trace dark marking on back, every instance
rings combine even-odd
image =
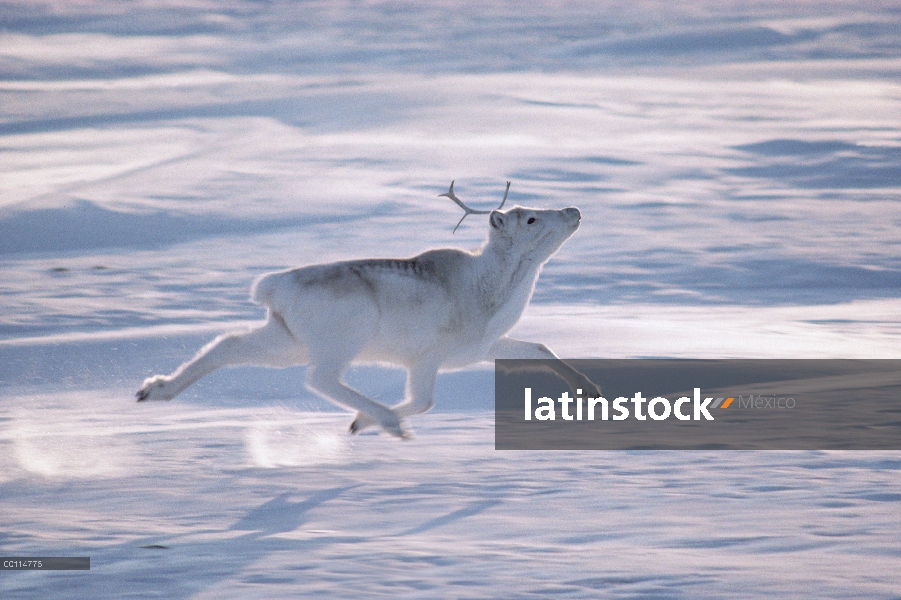
[[[291,272],[298,284],[302,286],[318,286],[328,288],[340,296],[365,288],[370,294],[376,295],[378,291],[378,273],[383,271],[437,283],[442,281],[435,261],[427,257],[418,256],[410,259],[367,259],[347,261],[331,264],[306,266],[296,269]]]
[[[361,271],[374,270],[388,270],[397,273],[428,279],[436,276],[435,265],[430,261],[420,259],[420,256],[408,259],[373,259],[354,261],[350,264],[360,267]]]

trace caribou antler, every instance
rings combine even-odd
[[[464,214],[453,230],[454,233],[465,218],[470,214],[490,214],[493,210],[476,210],[469,207],[463,203],[460,199],[455,196],[453,188],[455,179],[451,184],[448,192],[440,195],[449,198],[464,210]],[[511,182],[507,181],[504,195],[501,203],[495,210],[500,210],[503,206],[507,198]]]

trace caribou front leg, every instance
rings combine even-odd
[[[570,366],[565,362],[557,357],[548,347],[543,344],[523,341],[504,336],[492,345],[486,358],[487,360],[504,359],[521,359],[546,360],[548,367],[568,384],[574,394],[597,397],[602,395],[600,387],[583,374]],[[580,394],[577,390],[582,390]]]

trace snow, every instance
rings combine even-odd
[[[493,450],[493,377],[489,364],[439,376],[435,411],[412,420],[414,441],[345,434],[351,418],[302,388],[304,371],[239,368],[215,373],[169,404],[137,405],[132,396],[145,376],[171,371],[213,336],[265,318],[247,296],[254,276],[288,266],[366,256],[409,256],[440,244],[474,248],[484,239],[484,220],[472,216],[452,235],[460,210],[441,197],[452,179],[461,199],[481,208],[497,202],[511,179],[510,202],[541,207],[579,206],[583,227],[548,264],[515,336],[543,342],[565,357],[806,358],[899,358],[901,354],[901,219],[901,61],[898,6],[844,2],[478,2],[135,2],[0,2],[0,555],[89,555],[90,572],[0,572],[3,598],[567,597],[580,598],[898,597],[900,457],[890,452],[502,452]],[[347,374],[350,383],[376,399],[394,403],[403,391],[402,371],[361,365]]]

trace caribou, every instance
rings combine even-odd
[[[600,395],[600,390],[584,375],[563,362],[544,344],[515,339],[505,334],[518,322],[530,299],[542,266],[580,226],[581,214],[576,207],[545,211],[517,206],[502,212],[510,187],[509,181],[499,207],[489,211],[471,209],[455,195],[452,182],[446,196],[465,211],[454,232],[469,214],[488,214],[488,239],[480,249],[469,251],[453,248],[432,249],[408,259],[362,259],[304,266],[263,275],[252,286],[251,299],[267,308],[267,321],[258,327],[220,335],[169,375],[156,375],[145,380],[137,395],[138,401],[171,400],[201,378],[224,366],[251,365],[281,368],[306,364],[306,387],[338,405],[357,412],[349,428],[352,434],[374,425],[403,440],[412,436],[405,419],[432,409],[437,373],[495,359],[554,359],[551,367],[572,389]],[[393,407],[377,402],[344,383],[343,374],[350,364],[363,362],[395,365],[407,369],[405,397]]]

